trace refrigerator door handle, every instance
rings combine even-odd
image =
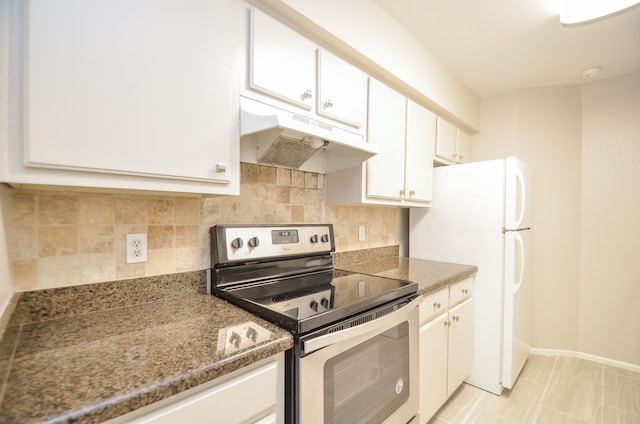
[[[519,256],[519,273],[518,278],[513,291],[514,296],[517,294],[521,287],[524,279],[525,260],[524,243],[522,238],[518,232],[514,232],[515,239]]]
[[[525,228],[509,229],[503,228],[502,231],[503,235],[504,234],[508,232],[517,232],[531,230],[531,227],[523,227]]]

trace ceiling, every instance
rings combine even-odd
[[[374,0],[384,9],[472,90],[482,98],[520,88],[580,84],[640,70],[640,7],[635,7],[612,17],[581,26],[563,27],[559,22],[554,0]],[[588,79],[582,77],[582,70],[596,66],[603,68],[599,76]]]

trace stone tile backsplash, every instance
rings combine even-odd
[[[335,205],[325,205],[325,176],[321,174],[242,163],[240,196],[180,196],[145,194],[13,189],[12,216],[9,229],[11,266],[15,290],[23,291],[207,269],[210,265],[209,227],[219,223],[333,223],[336,239],[336,251],[345,251],[398,244],[399,209],[390,207]],[[131,233],[148,233],[148,262],[139,264],[125,264],[125,235]],[[358,228],[365,225],[366,241],[358,242]]]

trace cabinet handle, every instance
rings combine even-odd
[[[309,99],[313,97],[313,94],[311,90],[307,90],[302,94],[302,98],[305,99]]]
[[[447,320],[445,321],[444,322],[444,326],[446,327],[451,325],[451,322]]]
[[[218,163],[215,168],[217,173],[222,173],[226,172],[226,164],[224,163]]]
[[[400,192],[400,197],[403,197],[404,199],[405,194],[405,190],[403,189],[401,189]]]
[[[440,309],[441,305],[441,303],[439,302],[434,302],[433,306],[435,310],[436,309]]]
[[[465,288],[466,289],[462,289],[462,293],[463,295],[467,295],[469,292],[469,290]]]
[[[326,108],[330,108],[334,106],[333,100],[329,99],[324,103],[324,107]]]
[[[459,316],[453,316],[452,319],[453,321],[457,322],[459,320]]]

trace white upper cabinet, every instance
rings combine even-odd
[[[438,118],[437,123],[437,138],[435,154],[437,158],[453,163],[455,161],[457,154],[457,128],[452,124],[442,118]]]
[[[328,203],[373,204],[409,207],[428,207],[432,199],[432,183],[436,120],[436,115],[375,79],[369,78],[368,127],[368,141],[378,147],[379,153],[368,160],[364,165],[349,168],[327,174],[326,198]]]
[[[11,82],[11,97],[23,100],[23,135],[13,134],[9,148],[9,167],[2,179],[12,183],[41,184],[223,194],[238,194],[239,181],[238,80],[231,74],[232,48],[230,39],[232,1],[172,0],[157,2],[146,0],[30,0],[20,12],[24,15],[24,22],[11,25],[24,25],[24,38],[12,52],[11,62],[24,68]]]
[[[364,121],[366,114],[366,73],[331,53],[320,48],[315,44],[281,22],[258,9],[252,7],[250,11],[248,66],[248,90],[242,94],[281,107],[295,106],[300,109],[291,111],[326,118],[345,125],[352,130],[364,130]],[[256,92],[267,97],[255,97]],[[274,99],[283,103],[273,103]]]
[[[471,158],[471,140],[470,135],[459,129],[449,122],[441,118],[437,118],[437,138],[435,151],[436,161],[446,164],[465,163],[469,162]]]
[[[363,127],[365,120],[367,93],[367,77],[362,71],[334,55],[326,50],[317,49],[318,69],[318,83],[317,114],[337,120],[358,128]]]
[[[367,160],[367,196],[371,198],[379,198],[399,201],[403,198],[404,183],[405,153],[406,98],[387,86],[372,78],[371,77],[369,87],[368,132],[368,141],[378,146],[379,154]]]
[[[405,197],[414,202],[430,203],[433,195],[433,158],[435,145],[436,125],[436,115],[430,111],[408,99],[407,106],[406,143],[405,162]]]
[[[471,161],[472,145],[471,136],[467,133],[459,129],[458,128],[457,135],[457,150],[456,163],[467,163]]]
[[[250,15],[249,36],[249,87],[252,89],[308,110],[312,110],[315,101],[316,91],[316,58],[315,46],[312,42],[301,36],[296,32],[260,10],[253,8]]]

